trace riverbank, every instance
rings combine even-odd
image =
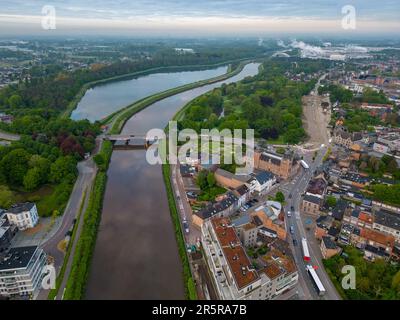
[[[245,61],[240,63],[234,70],[228,70],[228,72],[223,75],[209,79],[196,82],[181,86],[158,93],[140,100],[123,108],[104,119],[100,122],[104,125],[110,125],[109,132],[111,134],[119,134],[124,126],[127,120],[140,111],[152,104],[168,97],[196,88],[222,81],[232,77],[240,73],[243,69],[246,64],[251,61]]]
[[[101,217],[102,205],[107,177],[107,166],[111,159],[112,149],[111,143],[105,141],[102,145],[100,154],[105,165],[97,175],[90,196],[89,204],[84,214],[85,223],[80,236],[78,242],[73,258],[72,268],[68,278],[64,299],[82,299],[85,295],[85,290],[90,268],[91,260],[95,245],[98,228]],[[220,81],[231,77],[240,72],[246,64],[240,63],[235,70],[229,72],[224,75],[204,81],[197,82],[192,84],[179,87],[174,90],[169,90],[165,92],[148,97],[142,101],[133,104],[125,110],[114,116],[119,121],[115,121],[111,131],[119,133],[126,121],[136,113],[142,110],[153,103],[166,97],[200,86]],[[190,272],[180,226],[179,219],[176,214],[172,219],[174,223],[177,241],[181,248],[180,250],[182,262],[185,271],[184,274],[186,293],[187,298],[195,298],[194,282]],[[176,210],[174,199],[168,196],[169,200],[170,211],[173,212],[173,207]],[[167,172],[163,169],[164,177]]]
[[[206,65],[198,65],[176,66],[164,66],[156,67],[144,70],[108,78],[94,81],[84,84],[78,93],[74,98],[68,105],[66,110],[59,116],[62,118],[69,118],[74,110],[75,110],[78,104],[85,94],[87,90],[94,87],[98,85],[105,84],[117,81],[132,79],[136,77],[143,76],[151,74],[158,72],[172,72],[195,71],[208,69],[218,67],[229,64],[235,63],[239,63],[243,61],[249,60],[249,58],[241,58],[243,59],[231,60],[222,62],[214,64]]]

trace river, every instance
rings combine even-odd
[[[166,192],[160,166],[149,165],[145,158],[145,150],[119,150],[113,152],[108,173],[108,180],[105,195],[102,216],[86,292],[86,299],[184,299],[184,285],[182,279],[182,268],[169,211]],[[138,113],[128,120],[123,129],[123,133],[142,134],[153,128],[164,128],[175,113],[191,100],[204,93],[223,84],[239,81],[246,77],[257,74],[259,64],[252,63],[245,66],[239,74],[227,80],[190,90],[164,99],[155,103]]]
[[[87,119],[92,122],[99,120],[128,105],[136,101],[159,92],[163,91],[194,82],[219,76],[227,72],[227,66],[222,66],[217,68],[197,71],[170,72],[156,73],[137,77],[127,80],[116,81],[98,85],[87,90],[75,109],[71,115],[71,119],[76,120]]]

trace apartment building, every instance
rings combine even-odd
[[[298,274],[294,264],[288,263],[284,258],[274,254],[271,249],[270,257],[275,259],[279,265],[278,266],[267,257],[265,262],[258,271],[255,269],[239,239],[236,232],[229,219],[225,218],[214,218],[204,223],[202,227],[202,244],[218,295],[221,300],[268,300],[283,292],[297,284],[298,278]]]
[[[39,220],[37,208],[34,203],[26,202],[28,203],[22,203],[13,205],[10,209],[8,209],[6,213],[9,223],[18,227],[19,230],[24,230],[35,227]]]
[[[37,246],[30,246],[26,247],[18,247],[9,249],[7,253],[0,261],[0,296],[9,297],[16,297],[20,296],[28,298],[34,297],[39,291],[41,287],[41,282],[44,276],[43,269],[46,264],[46,255],[42,249]]]

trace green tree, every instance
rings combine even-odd
[[[27,173],[24,178],[23,182],[24,186],[27,191],[32,191],[36,189],[40,184],[41,180],[41,176],[40,169],[36,167],[28,170]]]
[[[200,188],[202,190],[206,189],[208,185],[207,178],[208,174],[206,170],[203,170],[198,173],[197,180],[196,179],[197,184]]]
[[[71,156],[65,156],[57,159],[51,166],[49,180],[53,182],[60,182],[65,178],[71,176],[75,176],[77,175],[76,160]]]
[[[1,169],[3,173],[7,180],[7,182],[13,185],[22,185],[23,181],[25,175],[28,170],[28,164],[30,157],[29,153],[23,149],[15,149],[8,153],[1,161]]]
[[[22,99],[19,95],[15,94],[8,99],[8,103],[11,108],[17,108],[21,106],[22,104]]]
[[[5,208],[9,208],[12,204],[13,193],[12,192],[7,186],[0,185],[0,207]]]
[[[281,203],[284,203],[285,202],[285,198],[284,194],[280,191],[278,191],[275,196],[275,200]]]
[[[216,180],[213,172],[209,172],[207,176],[207,179],[208,187],[210,187],[210,188],[215,186],[216,182]]]
[[[328,196],[326,200],[327,205],[332,208],[336,206],[337,201],[335,197],[331,196]]]

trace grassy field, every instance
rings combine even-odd
[[[12,191],[11,199],[11,203],[30,202],[35,202],[37,206],[38,210],[39,216],[44,217],[48,217],[53,215],[54,211],[56,211],[56,215],[62,214],[65,208],[72,190],[73,186],[65,183],[57,185],[44,185],[39,189],[33,192],[16,191]]]

